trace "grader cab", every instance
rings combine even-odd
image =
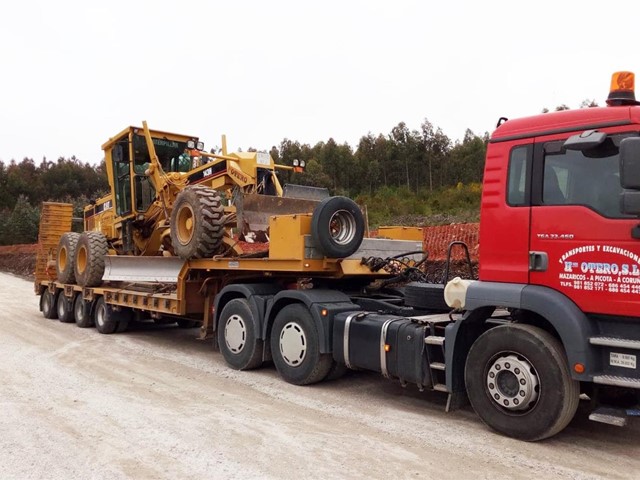
[[[102,281],[107,256],[107,264],[121,255],[141,257],[170,256],[185,260],[211,257],[215,255],[237,255],[242,253],[234,236],[268,242],[269,217],[275,215],[312,213],[328,194],[327,190],[292,185],[282,186],[275,171],[282,170],[303,171],[305,162],[296,161],[293,166],[277,165],[268,153],[254,152],[228,153],[224,136],[220,153],[207,153],[198,137],[151,130],[144,121],[142,128],[128,127],[102,145],[111,193],[84,208],[85,234],[66,233],[62,236],[58,249],[58,280],[65,282],[75,281],[84,286],[96,286]],[[350,228],[355,224],[353,219],[335,222],[345,217],[343,212],[332,221],[337,230],[333,235],[328,225],[325,229],[329,238],[345,238],[344,227]],[[361,215],[353,203],[353,215]]]

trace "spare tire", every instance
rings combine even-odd
[[[86,232],[80,235],[76,249],[75,264],[75,277],[78,284],[87,287],[94,287],[101,285],[105,267],[105,262],[104,257],[108,252],[108,246],[106,238],[101,232]]]
[[[206,258],[213,255],[222,242],[224,231],[224,210],[219,192],[210,188],[202,186],[190,186],[181,191],[178,195],[171,214],[171,224],[170,233],[172,246],[176,255],[184,259]]]
[[[80,234],[69,232],[63,234],[60,239],[58,245],[56,259],[56,268],[57,280],[62,283],[75,283],[75,274],[74,269],[76,248]]]
[[[318,204],[313,213],[311,224],[311,235],[315,244],[326,257],[333,258],[340,258],[349,257],[357,251],[361,244],[364,236],[365,224],[363,215],[357,204],[351,199],[340,196],[327,198]]]

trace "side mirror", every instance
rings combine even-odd
[[[580,134],[571,136],[564,142],[563,147],[568,150],[575,150],[582,151],[592,149],[603,143],[607,137],[606,133],[595,131],[597,130],[586,130]]]
[[[620,159],[620,178],[621,184],[624,189],[640,190],[640,137],[629,137],[623,139],[620,143],[619,157]]]
[[[620,195],[620,208],[622,213],[628,215],[640,216],[640,191],[628,190],[624,190]]]

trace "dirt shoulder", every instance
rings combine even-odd
[[[107,335],[41,317],[30,282],[0,273],[0,406],[0,478],[104,479],[315,478],[366,478],[503,479],[557,478],[561,479],[636,478],[640,467],[640,426],[636,422],[624,429],[588,422],[588,411],[583,407],[565,431],[548,441],[532,444],[515,441],[489,431],[469,407],[447,414],[445,394],[422,392],[370,373],[352,372],[339,380],[301,388],[283,382],[270,364],[256,371],[240,372],[228,368],[209,342],[196,341],[197,329],[182,330],[172,325],[136,324],[124,334]]]
[[[0,271],[11,273],[27,280],[33,280],[36,262],[36,254],[37,244],[30,244],[28,245],[22,245],[0,246]]]

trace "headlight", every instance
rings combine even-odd
[[[195,141],[193,140],[188,140],[187,143],[187,148],[190,149],[194,149],[195,147]]]
[[[202,151],[204,150],[204,142],[200,141],[198,141],[196,145],[197,149],[197,150]]]
[[[292,161],[294,167],[298,167],[300,163],[298,159],[294,159],[293,162]]]
[[[300,163],[300,167],[305,168],[306,164],[307,163],[303,160],[301,160]]]

